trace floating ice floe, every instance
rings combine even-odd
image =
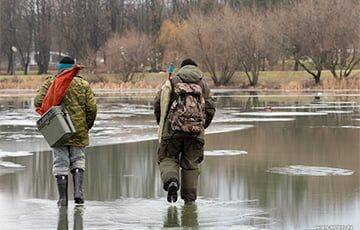
[[[0,120],[0,126],[36,126],[36,121],[32,120],[16,120],[18,119],[11,120],[5,119],[7,120]]]
[[[309,105],[287,106],[270,106],[272,110],[279,110],[296,109],[335,109],[354,108],[360,108],[360,105],[337,105],[319,104],[313,104]],[[252,107],[252,109],[260,110],[264,110],[268,108],[269,107]]]
[[[217,123],[240,122],[238,123],[243,122],[280,122],[293,121],[296,119],[292,118],[285,118],[287,117],[281,118],[250,118],[246,117],[242,118],[236,117],[232,117],[234,118],[219,118],[214,120],[213,122]]]
[[[248,152],[247,151],[239,150],[208,150],[210,151],[205,151],[204,154],[206,156],[226,156],[243,155],[248,154]]]
[[[321,112],[324,112],[330,114],[349,114],[354,112],[355,111],[345,110],[321,110]]]
[[[235,125],[233,126],[223,126],[219,127],[215,126],[211,126],[207,129],[206,134],[210,134],[223,133],[237,131],[247,129],[254,127],[253,125]]]
[[[0,161],[0,167],[11,168],[24,168],[24,166],[22,166],[22,165],[11,162],[4,161]]]
[[[322,103],[331,104],[337,104],[346,105],[344,104],[349,105],[354,105],[358,104],[358,102],[352,101],[326,101]]]
[[[40,134],[25,134],[18,132],[20,133],[15,133],[10,135],[6,135],[5,138],[6,140],[23,141],[29,139],[39,139],[44,137]]]
[[[4,151],[0,149],[0,158],[5,157],[16,157],[29,156],[34,155],[30,152],[24,151],[20,151],[12,152]]]
[[[347,176],[351,175],[355,172],[354,171],[345,169],[328,167],[311,166],[299,165],[289,165],[291,166],[283,167],[274,167],[267,170],[267,172],[272,173],[290,175],[294,175],[315,176],[329,176],[333,175],[340,176]]]
[[[248,116],[255,116],[268,117],[272,117],[291,116],[323,116],[328,114],[324,112],[243,112],[241,113],[237,113],[233,115]]]
[[[359,129],[360,127],[360,126],[354,126],[349,125],[345,126],[341,126],[341,128],[355,129]]]
[[[116,118],[129,118],[134,116],[135,115],[127,114],[117,114],[103,113],[99,113],[97,116],[98,119],[106,120],[110,120]]]

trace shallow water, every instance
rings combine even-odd
[[[0,110],[0,217],[1,229],[140,229],[177,228],[224,229],[230,227],[234,229],[314,229],[321,225],[338,225],[351,226],[355,229],[360,229],[360,132],[359,95],[352,95],[329,93],[316,102],[310,94],[301,95],[263,94],[249,96],[242,92],[221,90],[217,92],[219,110],[206,136],[206,152],[199,183],[199,199],[196,206],[185,207],[180,200],[174,205],[167,205],[162,187],[156,162],[156,128],[151,109],[152,92],[140,96],[117,94],[98,95],[99,117],[91,134],[92,147],[87,149],[87,170],[85,179],[86,203],[85,207],[75,207],[71,204],[67,211],[56,209],[56,188],[51,173],[51,153],[34,126],[37,116],[33,111],[32,100],[27,96],[3,98]],[[272,111],[264,111],[270,107]]]

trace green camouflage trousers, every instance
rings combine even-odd
[[[68,175],[69,171],[73,170],[74,169],[80,169],[85,170],[85,148],[78,147],[72,146],[63,146],[59,147],[54,147],[52,148],[53,156],[53,173],[55,176],[60,175]]]
[[[175,181],[179,182],[179,172],[181,167],[181,198],[186,201],[195,201],[197,196],[197,186],[199,174],[200,174],[199,165],[203,160],[204,156],[204,144],[200,141],[187,137],[180,137],[176,138],[164,140],[160,144],[158,151],[158,161],[162,180],[164,185],[164,189],[167,190],[167,186],[171,181]]]

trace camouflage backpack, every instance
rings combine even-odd
[[[169,111],[169,120],[171,124],[171,129],[181,131],[188,133],[199,133],[204,130],[205,116],[205,102],[201,86],[191,83],[177,83],[174,88],[174,91],[176,95],[176,99],[172,104]]]

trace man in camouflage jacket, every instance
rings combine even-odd
[[[95,98],[88,82],[79,76],[76,76],[72,81],[63,100],[63,103],[70,116],[76,131],[71,138],[67,140],[59,147],[53,147],[53,173],[56,178],[59,192],[59,197],[58,206],[67,206],[68,200],[67,192],[68,178],[69,171],[71,171],[73,175],[74,189],[74,197],[75,203],[80,204],[84,203],[84,198],[82,186],[85,167],[85,147],[89,145],[89,137],[88,132],[92,127],[96,118],[97,108]],[[44,83],[39,90],[37,95],[34,100],[35,107],[40,107],[49,87],[55,78],[50,76],[46,78]],[[60,62],[58,66],[59,72],[72,67],[74,64],[74,60],[69,57],[64,57]]]
[[[175,202],[177,199],[177,192],[180,185],[179,177],[179,166],[181,169],[181,197],[185,202],[185,204],[191,204],[196,200],[197,194],[197,185],[199,173],[199,164],[203,161],[204,143],[204,131],[194,134],[185,133],[181,131],[176,131],[171,128],[171,123],[167,114],[161,114],[162,106],[170,106],[177,99],[174,90],[171,91],[170,98],[161,98],[165,95],[161,93],[164,87],[158,93],[155,99],[154,106],[154,112],[158,125],[161,119],[165,117],[165,121],[161,129],[161,133],[160,145],[158,151],[158,161],[164,188],[168,193],[168,202]],[[190,59],[185,59],[181,64],[181,68],[171,80],[172,90],[176,84],[180,82],[197,84],[202,88],[205,101],[205,119],[204,130],[210,125],[215,113],[215,101],[212,96],[209,88],[203,79],[203,74],[194,61]],[[161,102],[165,101],[170,101],[167,105]],[[170,111],[168,109],[164,111]]]

